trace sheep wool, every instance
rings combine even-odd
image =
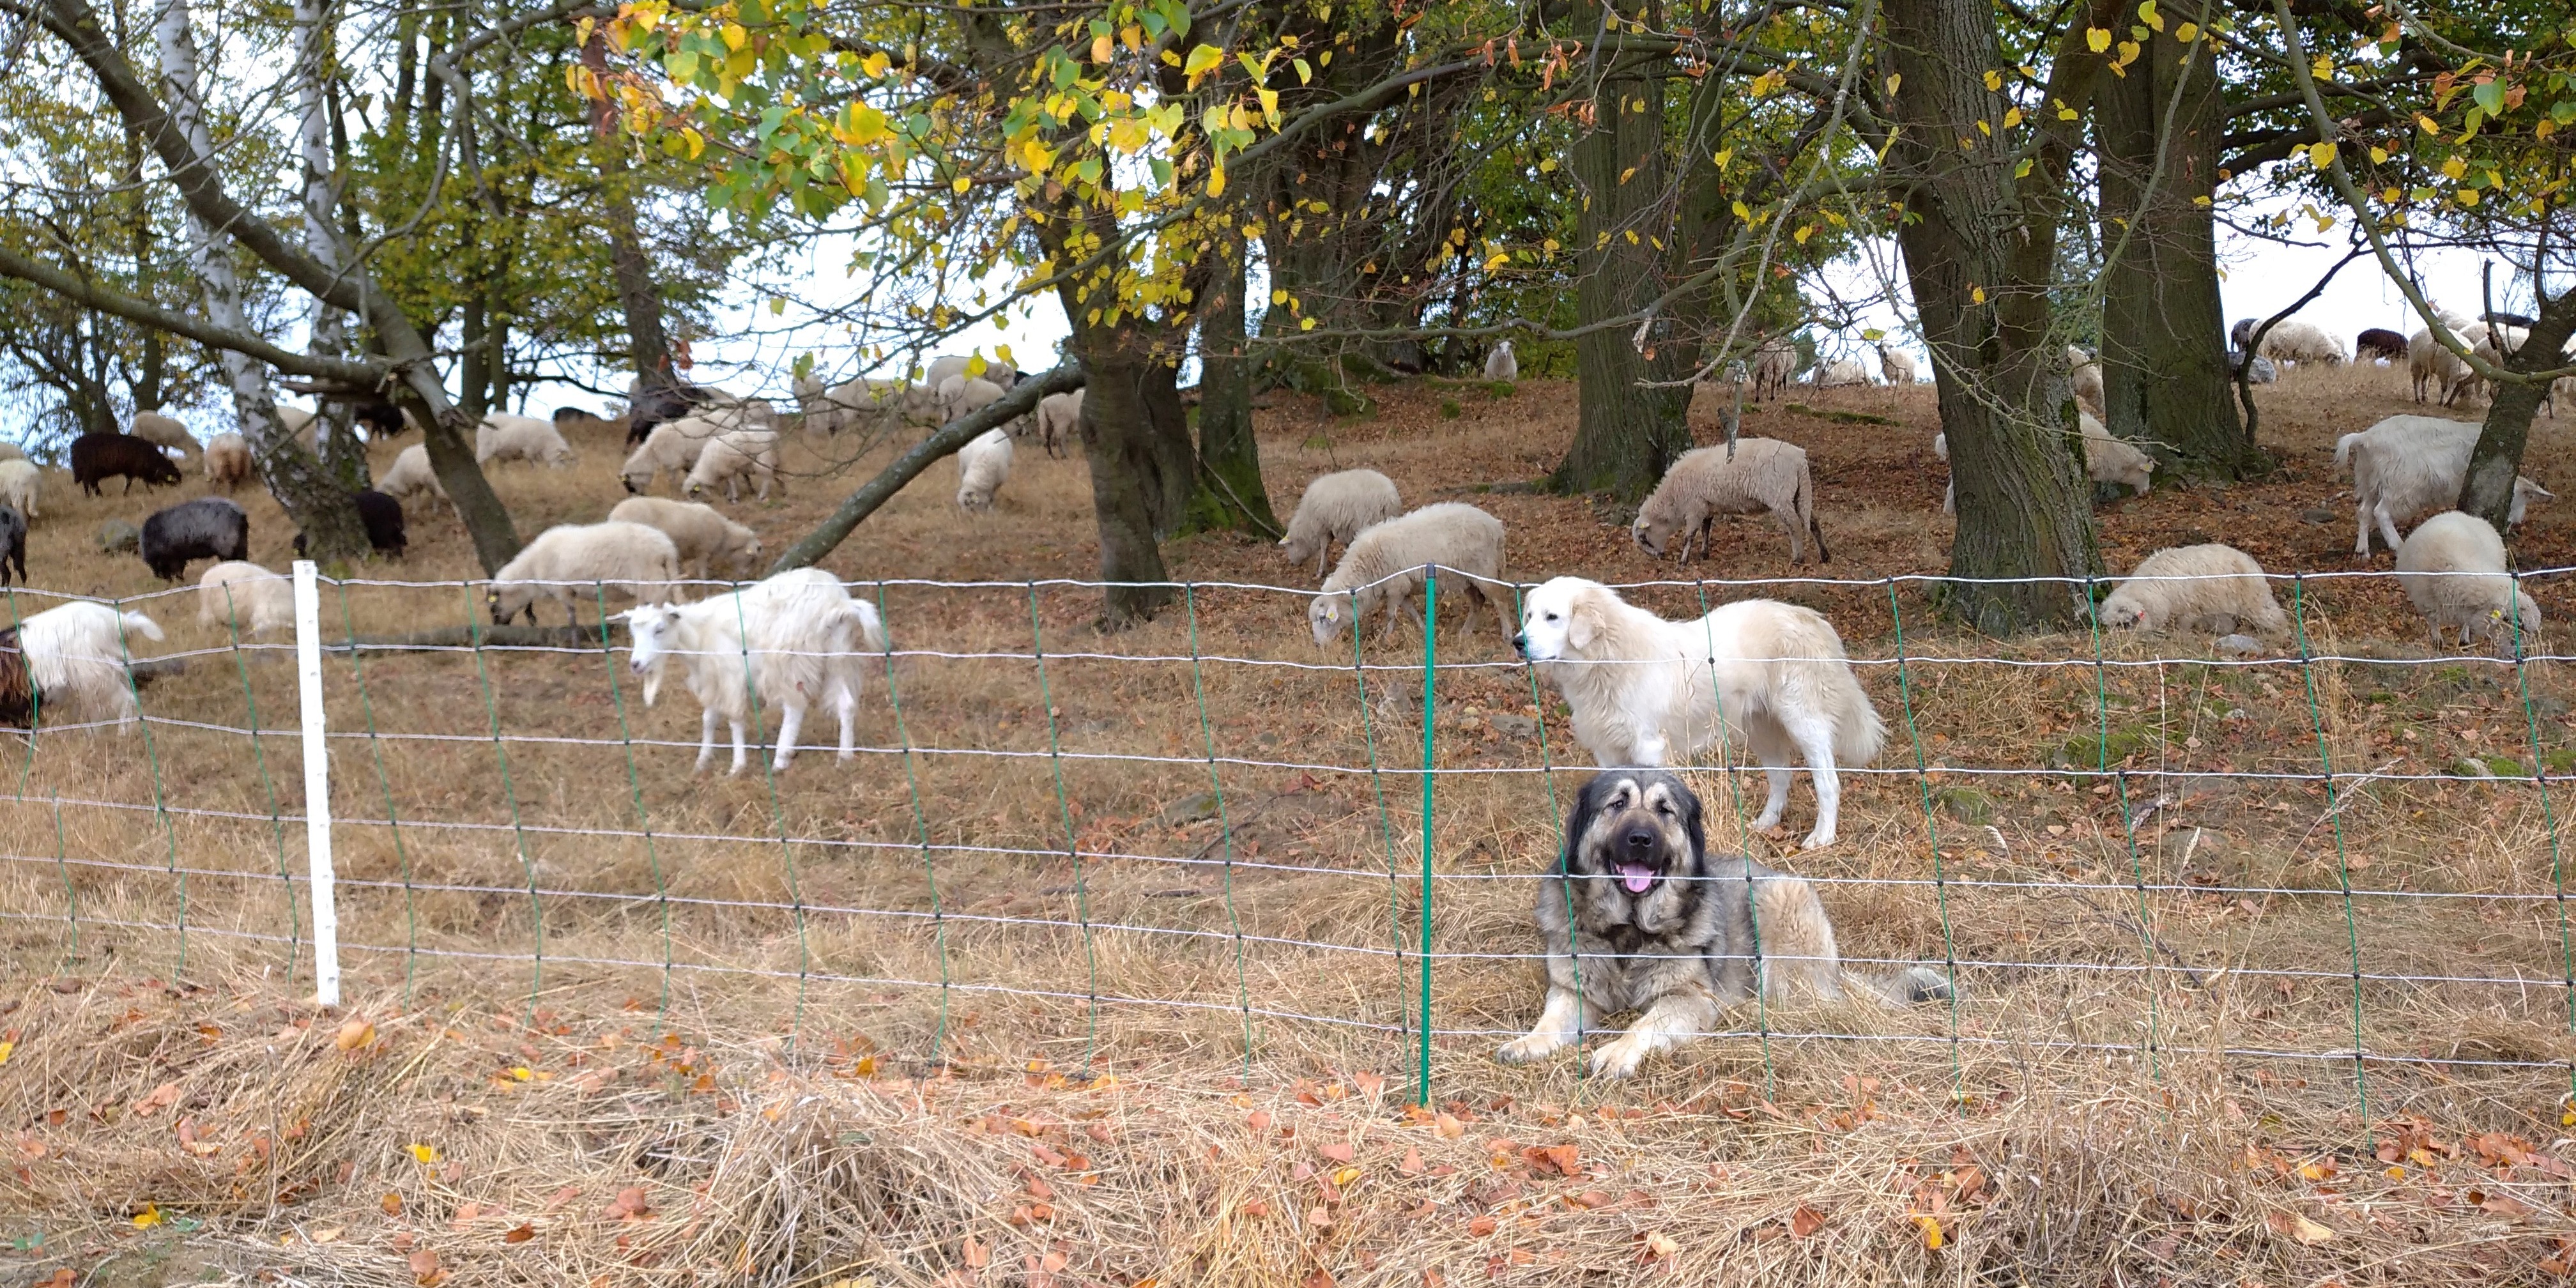
[[[122,732],[131,730],[140,713],[126,670],[133,639],[163,640],[163,630],[146,614],[91,601],[75,601],[32,615],[23,621],[18,637],[41,711],[59,709],[76,719],[112,711]]]
[[[1764,341],[1755,352],[1753,368],[1754,397],[1757,402],[1767,395],[1775,398],[1784,393],[1794,377],[1797,366],[1796,350],[1787,340],[1775,337]]]
[[[1491,605],[1506,640],[1515,633],[1507,587],[1502,581],[1505,559],[1505,529],[1501,520],[1469,504],[1450,502],[1433,504],[1366,528],[1350,545],[1309,606],[1310,628],[1319,647],[1328,645],[1346,626],[1356,633],[1362,622],[1382,607],[1387,615],[1385,631],[1391,634],[1408,598],[1421,587],[1425,564],[1461,575],[1443,580],[1464,588],[1472,599]]]
[[[178,450],[185,454],[200,452],[200,446],[189,433],[183,423],[157,411],[138,411],[133,417],[128,434],[159,447]]]
[[[729,721],[734,739],[733,774],[746,768],[745,730],[760,707],[782,710],[774,770],[790,768],[806,707],[817,698],[831,702],[840,719],[840,758],[853,757],[856,703],[868,665],[883,658],[889,646],[874,605],[852,599],[839,581],[823,570],[808,568],[781,573],[756,584],[688,606],[640,606],[624,614],[635,644],[629,666],[643,681],[644,703],[652,706],[673,666],[702,706],[702,744],[696,767],[704,771],[712,757],[718,718]]]
[[[208,484],[230,491],[251,478],[253,462],[246,439],[238,433],[227,432],[212,437],[204,447],[202,463]]]
[[[2265,333],[2259,351],[2260,356],[2296,364],[2338,365],[2346,361],[2346,353],[2340,341],[2316,325],[2291,318],[2278,323]]]
[[[2074,394],[2083,412],[2095,416],[2104,414],[2104,377],[2100,362],[2082,348],[2069,345],[2065,353]]]
[[[1792,444],[1760,437],[1744,437],[1734,444],[1732,459],[1723,445],[1694,449],[1677,458],[1639,510],[1631,529],[1632,539],[1651,556],[1661,559],[1676,536],[1681,538],[1681,558],[1687,562],[1694,539],[1705,558],[1710,526],[1717,515],[1769,513],[1789,536],[1792,565],[1805,559],[1805,540],[1812,535],[1818,563],[1831,561],[1813,510],[1814,485],[1805,450]]]
[[[499,461],[524,460],[560,469],[575,463],[576,455],[553,422],[536,418],[500,413],[487,414],[476,430],[476,457],[478,464]]]
[[[723,560],[738,575],[748,575],[763,550],[758,537],[749,527],[731,520],[707,504],[650,497],[631,497],[615,506],[608,515],[610,521],[636,523],[655,528],[671,538],[683,566],[694,564],[696,578],[709,578],[717,560]]]
[[[2088,475],[2093,482],[2127,486],[2142,496],[2152,489],[2152,473],[2156,465],[2152,457],[2128,443],[2110,435],[2106,427],[2089,412],[2078,412]]]
[[[1917,381],[1917,368],[1914,358],[1904,351],[1891,349],[1881,344],[1878,348],[1883,379],[1891,386],[1910,386]]]
[[[949,376],[938,387],[941,423],[951,423],[999,400],[1005,392],[1000,385],[990,380],[960,375]]]
[[[23,459],[0,460],[0,501],[14,508],[27,520],[32,521],[38,517],[38,501],[41,489],[41,472],[31,463]]]
[[[733,427],[728,422],[709,416],[689,416],[656,424],[621,467],[621,479],[628,492],[639,495],[649,490],[662,472],[669,472],[677,483],[695,466],[707,444]]]
[[[959,506],[970,513],[981,513],[990,510],[997,492],[1009,476],[1013,450],[1012,441],[1006,430],[996,427],[981,434],[959,450],[960,483],[956,498]]]
[[[507,624],[524,611],[531,625],[538,621],[534,600],[548,596],[564,610],[568,624],[581,621],[574,599],[576,592],[588,599],[595,587],[627,594],[648,605],[669,602],[680,575],[676,545],[660,530],[632,522],[608,521],[589,525],[559,525],[542,533],[495,573],[486,597],[495,625]]]
[[[293,627],[293,586],[287,578],[254,562],[223,561],[211,566],[198,580],[198,621],[204,626],[259,632]]]
[[[425,493],[443,500],[447,496],[429,461],[425,445],[413,443],[401,450],[384,476],[379,480],[377,490],[399,499],[405,499]]]
[[[2450,510],[2426,520],[2396,550],[2397,576],[2411,603],[2425,616],[2434,645],[2441,646],[2445,626],[2455,628],[2463,646],[2482,635],[2499,644],[2518,643],[2527,653],[2542,623],[2536,602],[2519,588],[2507,569],[2502,538],[2484,518]]]
[[[1080,432],[1080,419],[1085,391],[1077,389],[1070,392],[1050,395],[1040,401],[1035,413],[1035,426],[1045,450],[1051,457],[1060,455],[1060,448],[1072,443]]]
[[[1819,365],[1814,381],[1819,388],[1830,388],[1869,384],[1865,368],[1857,361],[1850,359],[1836,359]]]
[[[691,499],[711,492],[721,483],[729,503],[739,501],[740,479],[747,474],[754,479],[756,499],[767,501],[778,473],[777,435],[774,431],[746,428],[722,432],[704,446],[682,485],[682,496]]]
[[[1308,483],[1279,543],[1285,556],[1300,566],[1310,557],[1317,561],[1316,576],[1322,577],[1331,548],[1337,543],[1347,545],[1370,526],[1403,514],[1402,502],[1395,484],[1382,473],[1367,468],[1326,473]]]
[[[2160,550],[2150,555],[2104,599],[2099,610],[2100,621],[2107,626],[2151,632],[2180,629],[2227,635],[2243,630],[2274,636],[2288,629],[2288,621],[2254,557],[2225,544],[2213,543]]]
[[[1488,381],[1509,382],[1516,381],[1519,370],[1512,342],[1504,339],[1491,351],[1486,359],[1484,371],[1485,377]]]

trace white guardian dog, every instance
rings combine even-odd
[[[1840,765],[1867,766],[1881,750],[1886,728],[1857,679],[1834,627],[1823,615],[1803,607],[1759,598],[1727,604],[1697,620],[1672,623],[1624,602],[1613,590],[1592,581],[1560,576],[1529,593],[1516,646],[1571,706],[1573,733],[1601,766],[1659,767],[1722,741],[1743,740],[1766,769],[1769,799],[1753,827],[1766,830],[1779,824],[1790,792],[1792,752],[1804,759],[1814,783],[1819,814],[1803,848],[1831,846],[1837,837]]]

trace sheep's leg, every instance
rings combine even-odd
[[[802,694],[797,694],[795,700],[784,703],[773,762],[773,770],[784,773],[791,765],[797,746],[797,740],[805,710]]]
[[[719,716],[718,710],[710,706],[703,709],[701,747],[694,769],[700,773],[707,769],[714,753],[714,743]]]
[[[1771,512],[1775,520],[1787,531],[1791,552],[1790,562],[1793,567],[1804,562],[1803,555],[1804,534],[1794,511],[1774,507]]]
[[[1324,577],[1331,547],[1331,541],[1328,535],[1319,545],[1318,563],[1315,575],[1319,580]]]
[[[834,700],[840,726],[839,759],[846,762],[855,756],[855,719],[858,702],[855,685],[844,683],[835,687]]]

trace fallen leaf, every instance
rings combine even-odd
[[[1443,1112],[1434,1119],[1434,1131],[1441,1139],[1456,1139],[1464,1135],[1465,1125],[1461,1120],[1450,1114]]]
[[[326,1244],[334,1242],[341,1238],[344,1232],[343,1227],[324,1227],[312,1231],[308,1239],[315,1244]]]
[[[47,1288],[73,1288],[77,1281],[76,1273],[68,1268],[60,1268],[40,1283]]]
[[[970,1236],[964,1239],[961,1251],[963,1260],[969,1268],[980,1269],[986,1267],[991,1259],[989,1249]]]
[[[5,1065],[14,1053],[16,1043],[12,1041],[0,1041],[0,1065]]]
[[[457,1209],[450,1222],[452,1228],[462,1229],[478,1218],[483,1213],[479,1202],[469,1201]]]
[[[1399,1171],[1407,1175],[1421,1175],[1426,1169],[1426,1164],[1417,1147],[1409,1147],[1407,1151],[1398,1164]]]
[[[2273,1231],[2303,1244],[2316,1245],[2334,1239],[2334,1230],[2299,1214],[2283,1212],[2271,1212],[2266,1217],[2267,1224]]]
[[[414,1143],[408,1147],[411,1155],[419,1163],[425,1165],[438,1161],[439,1154],[434,1147],[424,1143]]]
[[[387,1216],[399,1216],[403,1209],[404,1201],[400,1193],[386,1192],[381,1197],[379,1203],[380,1208]]]
[[[440,1277],[440,1259],[435,1251],[428,1249],[419,1249],[409,1255],[406,1263],[417,1284],[428,1285],[437,1282]]]
[[[549,1210],[557,1208],[579,1196],[582,1188],[576,1184],[566,1184],[547,1199],[544,1206]]]
[[[1912,1219],[1921,1231],[1925,1247],[1930,1250],[1939,1250],[1944,1244],[1944,1238],[1939,1221],[1934,1217],[1927,1215],[1915,1215]]]
[[[164,1219],[154,1204],[146,1204],[143,1210],[131,1218],[133,1226],[139,1229],[148,1229],[162,1224]]]
[[[362,1017],[352,1017],[340,1026],[334,1038],[334,1046],[343,1053],[365,1048],[374,1041],[376,1034],[371,1022]]]
[[[528,1224],[523,1224],[506,1232],[503,1237],[503,1241],[507,1244],[516,1244],[526,1242],[534,1238],[536,1233],[532,1225]]]
[[[1379,1096],[1384,1089],[1385,1081],[1383,1076],[1370,1072],[1360,1072],[1353,1075],[1352,1081],[1361,1093],[1372,1098]]]
[[[176,1082],[165,1082],[133,1104],[131,1112],[139,1116],[150,1116],[177,1103],[182,1093]]]
[[[1477,1237],[1484,1237],[1494,1233],[1498,1224],[1494,1217],[1481,1215],[1474,1218],[1469,1222],[1468,1229],[1470,1234]]]
[[[1823,1212],[1811,1206],[1801,1205],[1790,1214],[1789,1223],[1793,1234],[1801,1238],[1809,1237],[1822,1228],[1827,1218]]]
[[[1649,1255],[1654,1258],[1669,1258],[1677,1255],[1680,1246],[1677,1241],[1659,1232],[1650,1232],[1646,1238],[1646,1244]]]
[[[1334,1142],[1321,1147],[1318,1152],[1326,1158],[1336,1162],[1349,1163],[1355,1160],[1356,1152],[1354,1147],[1346,1142]]]

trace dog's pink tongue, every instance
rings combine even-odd
[[[1650,889],[1656,877],[1652,869],[1641,865],[1623,865],[1618,868],[1624,888],[1632,893],[1643,893]]]

